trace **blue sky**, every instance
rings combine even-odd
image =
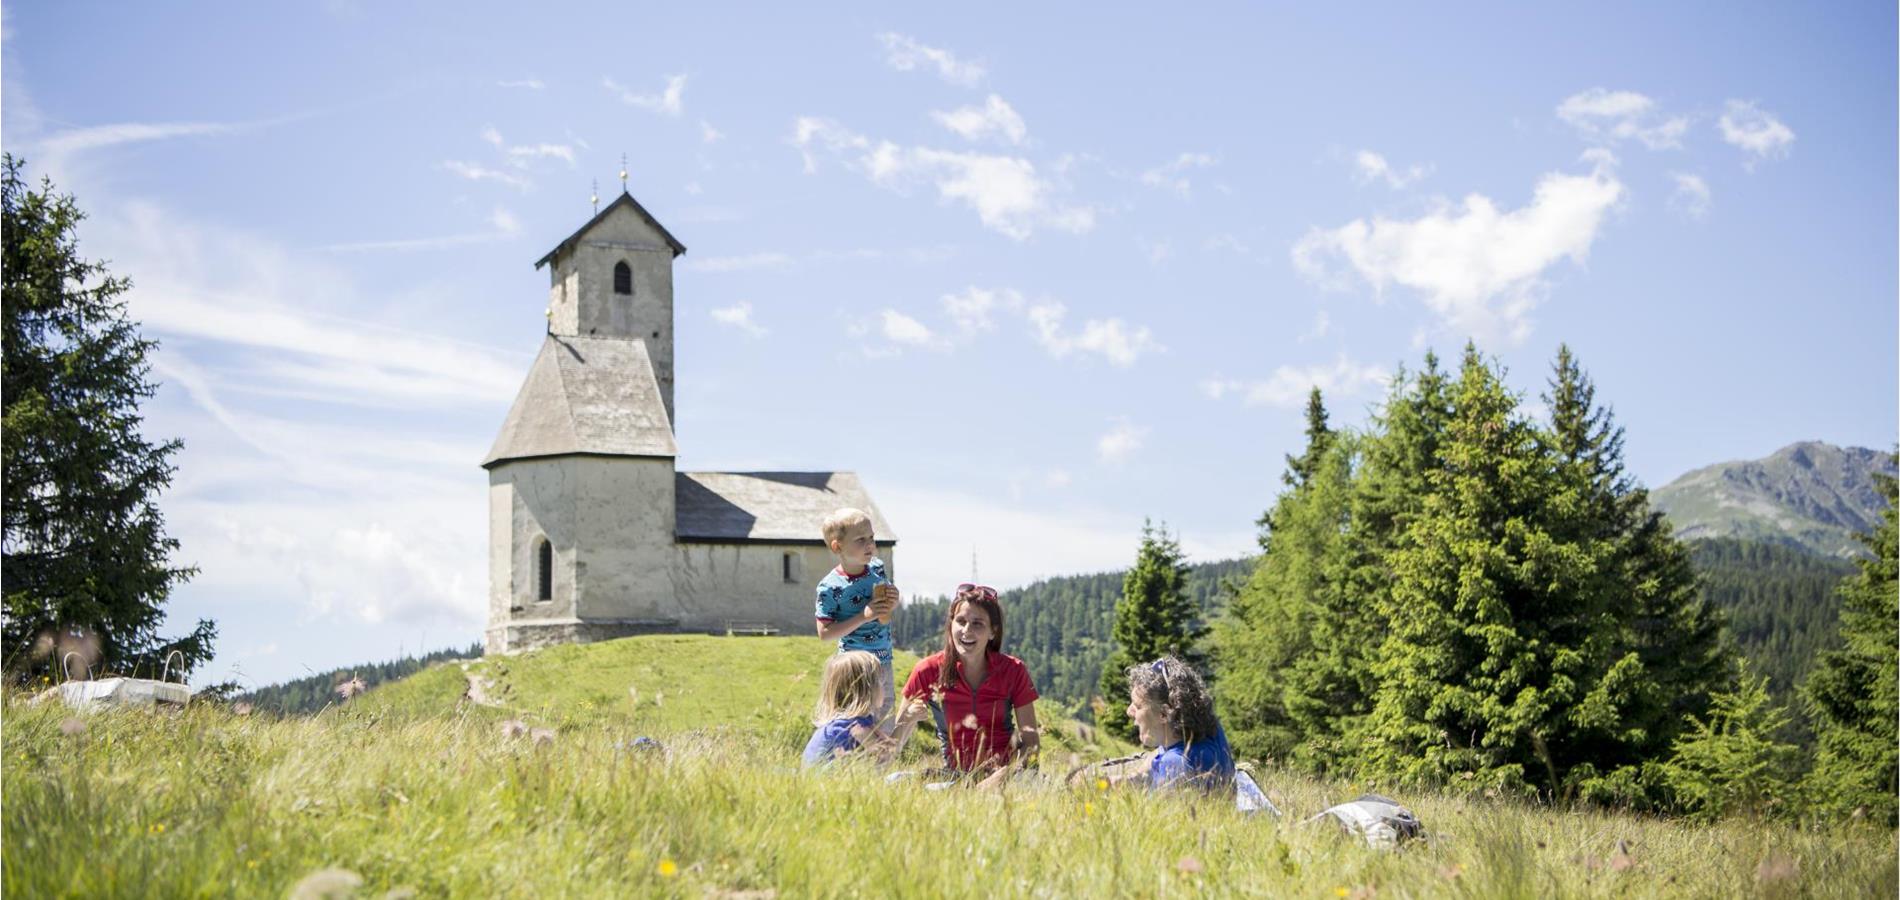
[[[1322,387],[1337,425],[1361,423],[1394,370],[1477,339],[1534,406],[1558,343],[1569,342],[1628,432],[1628,465],[1650,487],[1714,461],[1760,457],[1799,439],[1888,449],[1896,437],[1896,25],[1893,4],[1763,4],[1419,5],[1212,5],[1159,14],[1153,6],[706,8],[688,5],[325,4],[10,4],[4,15],[3,144],[88,209],[81,250],[135,281],[130,310],[161,343],[148,432],[186,440],[164,508],[182,559],[203,569],[171,602],[174,627],[208,616],[221,624],[220,656],[198,679],[255,683],[477,639],[485,610],[485,475],[478,466],[542,337],[547,278],[531,264],[588,218],[590,184],[611,199],[624,152],[633,194],[691,249],[676,262],[677,420],[681,468],[857,470],[900,536],[897,571],[908,592],[939,593],[971,571],[1004,588],[1059,574],[1119,568],[1132,559],[1144,517],[1167,521],[1195,560],[1243,554],[1299,435],[1306,388]]]

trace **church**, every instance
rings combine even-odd
[[[546,336],[482,466],[488,474],[490,600],[484,647],[491,654],[647,633],[810,634],[815,584],[836,563],[819,534],[822,518],[840,506],[859,507],[872,517],[881,557],[894,569],[895,534],[853,472],[683,472],[676,467],[673,262],[687,249],[623,188],[623,193],[535,263],[551,271]]]

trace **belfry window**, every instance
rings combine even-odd
[[[614,293],[631,295],[633,291],[632,274],[630,266],[624,261],[620,261],[614,266],[613,287]]]
[[[535,569],[537,584],[537,600],[542,602],[551,601],[552,597],[553,565],[553,553],[551,543],[544,538],[538,542]]]

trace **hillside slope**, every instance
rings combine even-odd
[[[1875,473],[1895,474],[1894,455],[1864,448],[1842,448],[1812,440],[1786,446],[1765,459],[1727,462],[1694,470],[1651,492],[1652,502],[1670,518],[1678,537],[1688,540],[1727,537],[1778,542],[1828,556],[1847,558],[1863,555],[1863,549],[1853,535],[1873,529],[1885,504],[1874,482]]]
[[[444,663],[367,693],[354,701],[359,710],[401,720],[431,720],[456,711],[496,720],[518,719],[530,727],[561,729],[604,727],[632,736],[700,731],[754,735],[794,753],[809,735],[820,672],[836,645],[813,637],[729,637],[702,635],[649,635],[590,644],[562,645],[510,656]],[[1058,717],[1054,708],[1044,711],[1046,750],[1118,755],[1126,746],[1097,736],[1090,727]],[[901,650],[896,655],[896,675],[901,686],[918,657]],[[919,755],[933,752],[936,745],[925,726],[913,744]]]

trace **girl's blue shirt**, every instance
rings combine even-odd
[[[803,765],[808,768],[825,765],[836,759],[840,754],[855,751],[860,745],[852,733],[854,727],[870,728],[875,720],[872,714],[854,718],[839,717],[816,727],[803,752]]]

